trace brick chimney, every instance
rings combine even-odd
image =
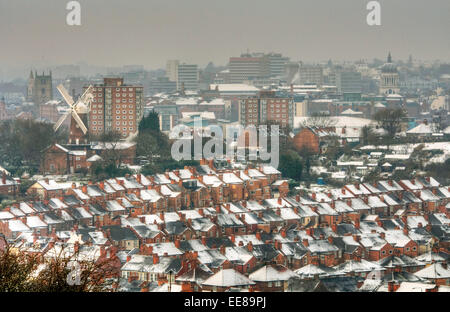
[[[206,240],[206,236],[202,236],[201,239],[201,241],[202,245],[207,246]]]
[[[252,252],[253,248],[252,242],[250,240],[247,245],[247,250],[250,252]]]
[[[308,239],[304,239],[303,238],[302,243],[305,247],[308,247],[309,246],[309,242]]]
[[[327,238],[329,243],[332,244],[333,242],[333,238],[334,237],[330,236]]]
[[[159,262],[159,258],[158,254],[154,253],[156,254],[153,254],[153,264],[158,264]]]
[[[353,239],[357,242],[361,241],[360,240],[360,235],[354,234],[353,235]]]
[[[230,237],[231,242],[235,243],[235,235],[233,234],[231,234]]]
[[[3,171],[2,176],[2,184],[5,185],[6,183],[6,171]]]
[[[180,247],[180,241],[181,240],[177,239],[174,241],[175,247],[179,249]]]
[[[315,202],[316,198],[316,194],[314,191],[311,195],[311,197]]]
[[[136,177],[137,182],[140,184],[141,184],[142,178],[141,174],[137,174]]]
[[[258,230],[255,234],[256,239],[261,240],[262,238],[261,239],[261,234]]]
[[[280,196],[277,201],[280,206],[282,204],[282,200]]]
[[[79,243],[77,240],[74,244],[74,252],[77,253],[79,252],[79,246],[80,248]]]
[[[283,238],[286,238],[286,230],[285,229],[281,229],[280,233]]]
[[[393,292],[397,291],[400,286],[400,284],[396,281],[393,280],[388,282],[388,292]]]
[[[380,238],[385,239],[385,233],[384,232],[380,232],[379,236],[380,234]]]
[[[337,233],[337,226],[334,222],[331,226],[332,231],[335,233]]]

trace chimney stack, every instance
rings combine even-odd
[[[250,240],[247,245],[247,250],[250,252],[252,252],[253,248],[252,242]]]

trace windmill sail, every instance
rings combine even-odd
[[[60,118],[54,126],[54,131],[57,131],[59,128],[69,115],[71,115],[73,119],[85,135],[88,131],[88,130],[83,121],[80,117],[78,113],[87,114],[90,108],[90,103],[93,97],[92,94],[93,87],[91,86],[88,87],[80,98],[75,103],[73,99],[62,84],[61,84],[56,87],[67,104],[69,105],[70,109],[67,113]]]

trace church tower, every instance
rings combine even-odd
[[[34,76],[32,71],[30,71],[30,75],[28,80],[27,91],[27,100],[28,102],[32,102],[33,100],[34,81]]]
[[[395,94],[399,93],[400,89],[399,88],[399,76],[396,65],[392,63],[391,53],[389,52],[387,59],[387,61],[381,68],[380,86],[379,90],[380,94],[384,95]]]
[[[42,75],[38,75],[36,71],[33,77],[32,71],[30,74],[28,85],[27,99],[30,99],[37,107],[42,104],[44,104],[49,101],[53,99],[52,79],[52,75],[51,71],[47,76],[43,71]]]

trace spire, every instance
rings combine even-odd
[[[387,60],[387,63],[392,63],[392,60],[391,53],[389,52]]]
[[[29,78],[32,79],[34,78],[33,75],[32,69],[31,71],[30,69],[30,74]]]

